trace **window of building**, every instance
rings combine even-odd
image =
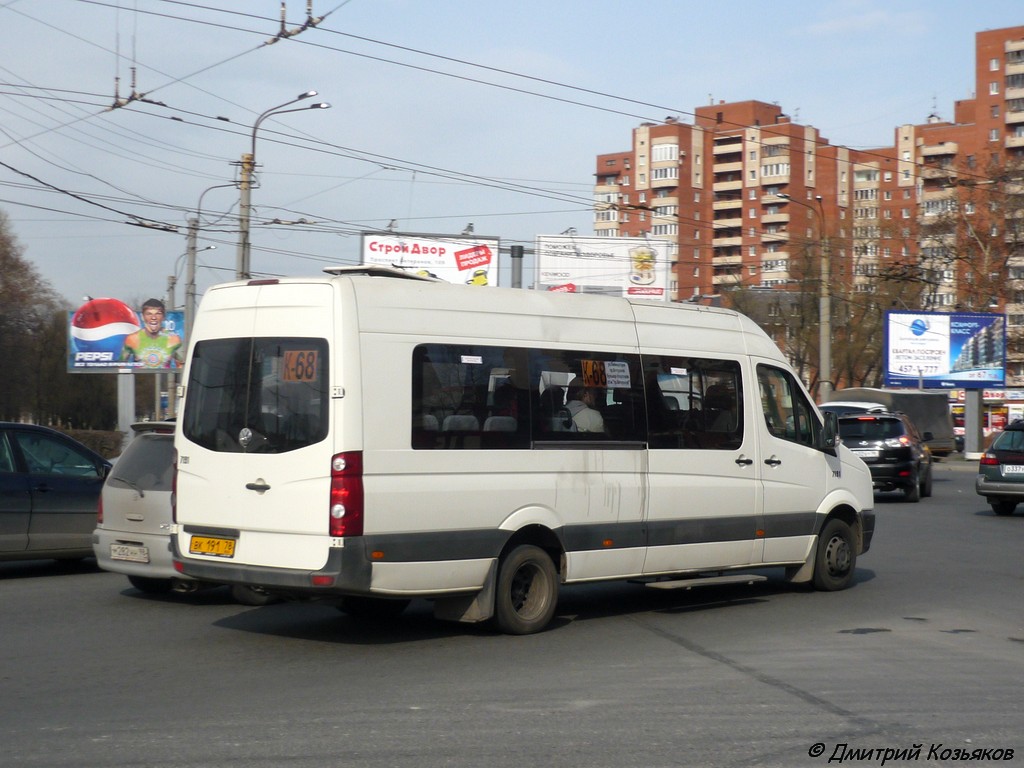
[[[993,81],[989,83],[989,95],[998,95],[1000,91],[998,81]]]
[[[989,67],[990,71],[998,71],[999,67],[999,58],[991,58],[989,61]]]
[[[652,162],[674,161],[678,159],[679,149],[677,144],[657,144],[652,147]]]

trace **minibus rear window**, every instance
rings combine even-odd
[[[284,338],[236,338],[199,341],[193,350],[183,420],[183,432],[188,439],[208,449],[223,452],[284,453],[325,440],[328,426],[328,347],[324,338]]]

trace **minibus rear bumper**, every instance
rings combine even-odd
[[[310,596],[321,594],[345,594],[370,595],[371,563],[365,556],[364,547],[331,548],[323,568],[316,570],[278,568],[227,562],[220,560],[182,557],[178,549],[177,539],[173,539],[175,568],[181,574],[206,581],[262,587],[269,591]]]

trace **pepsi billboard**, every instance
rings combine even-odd
[[[888,387],[915,387],[949,389],[959,388],[972,389],[1005,386],[1005,316],[1000,314],[887,311],[886,315],[884,351],[884,384]]]
[[[184,313],[176,311],[168,311],[160,299],[148,299],[136,310],[120,300],[111,298],[97,298],[88,300],[77,309],[68,313],[68,344],[67,371],[75,373],[118,372],[156,373],[179,369],[183,365],[184,343],[182,336],[184,325]]]

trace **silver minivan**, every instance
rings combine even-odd
[[[100,496],[92,545],[99,566],[104,570],[126,575],[132,586],[145,593],[189,592],[217,585],[201,582],[178,573],[173,566],[170,548],[171,500],[174,460],[174,422],[139,422],[133,425],[135,436],[117,460],[104,485]],[[264,605],[271,601],[270,596],[257,589],[239,585],[232,588],[233,599],[245,605]]]

